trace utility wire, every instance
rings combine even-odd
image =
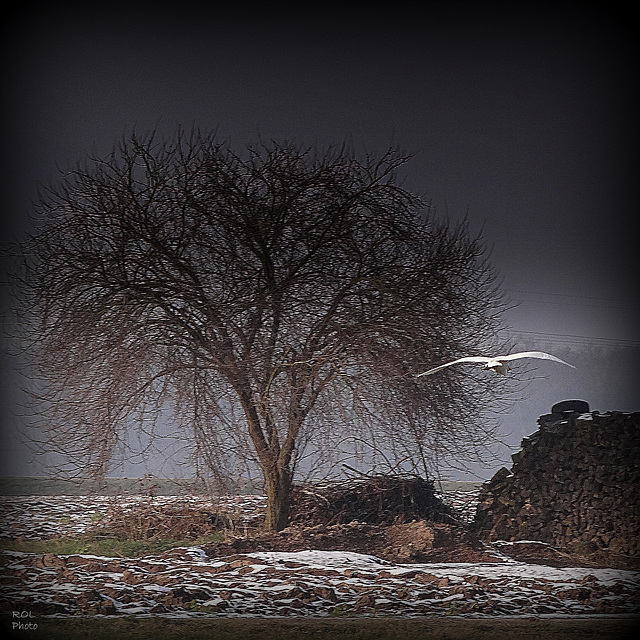
[[[613,301],[628,301],[628,298],[614,297],[606,297],[585,295],[569,294],[564,294],[552,292],[546,292],[518,289],[511,289],[507,288],[504,290],[514,293],[518,293],[538,295],[574,298]],[[640,301],[633,300],[634,303],[640,304]]]
[[[634,340],[618,338],[610,338],[595,336],[587,336],[571,334],[561,334],[531,331],[512,331],[510,332],[514,338],[525,336],[530,336],[537,339],[558,343],[570,345],[590,345],[628,347],[640,347],[640,340]]]
[[[607,304],[606,309],[617,309],[619,310],[636,309],[640,308],[640,301],[628,298],[612,297],[586,296],[568,294],[548,293],[533,291],[513,289],[505,289],[508,293],[561,298],[570,298],[577,301],[557,300],[559,299],[547,300],[521,298],[513,301],[520,303],[547,304],[596,308],[603,308],[603,304],[591,304],[588,302],[579,302],[576,300],[598,301],[617,304],[613,305]]]

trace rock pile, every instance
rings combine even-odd
[[[581,401],[566,401],[553,406],[552,413],[538,418],[539,430],[521,442],[521,451],[515,454],[511,471],[503,468],[481,489],[475,527],[481,537],[490,540],[536,540],[576,552],[592,553],[601,550],[634,556],[640,555],[640,501],[638,491],[640,484],[640,413],[609,412],[602,414],[588,411],[588,404]]]

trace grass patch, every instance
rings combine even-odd
[[[460,620],[433,618],[410,619],[398,618],[375,620],[368,618],[338,620],[318,618],[294,619],[272,618],[207,618],[184,620],[165,618],[143,618],[124,617],[111,619],[73,618],[61,619],[41,618],[33,620],[39,625],[35,631],[17,630],[12,633],[10,620],[3,620],[2,625],[9,633],[6,637],[38,637],[50,640],[116,640],[123,638],[130,640],[154,639],[161,637],[165,640],[233,640],[250,638],[254,640],[298,640],[302,638],[314,640],[615,640],[630,638],[637,629],[637,621],[626,619],[504,619]]]
[[[220,542],[244,525],[238,513],[220,512],[194,508],[184,503],[177,503],[169,508],[156,504],[149,498],[140,498],[135,506],[125,509],[117,497],[109,501],[107,511],[104,515],[97,511],[92,514],[90,530],[74,536],[63,536],[41,540],[15,539],[0,539],[0,550],[10,550],[38,554],[53,553],[57,555],[87,554],[112,557],[137,557],[159,553],[178,547]],[[50,521],[68,525],[72,519],[66,515]]]
[[[0,539],[0,549],[40,554],[51,553],[58,555],[88,554],[111,557],[139,557],[169,550],[176,547],[189,546],[219,542],[224,539],[225,533],[217,532],[209,535],[194,539],[164,538],[153,538],[138,540],[123,538],[108,537],[92,534],[85,534],[74,537],[65,537],[40,540],[28,540]]]

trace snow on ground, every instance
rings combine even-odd
[[[240,554],[223,558],[208,558],[200,547],[187,547],[144,558],[104,558],[87,555],[54,556],[5,551],[0,554],[3,569],[0,596],[13,609],[27,609],[43,614],[161,614],[180,617],[203,615],[246,616],[323,616],[340,614],[421,616],[426,615],[462,615],[473,617],[536,615],[571,616],[638,613],[639,574],[625,570],[545,567],[512,561],[493,564],[393,564],[365,554],[334,551],[268,552]]]
[[[397,564],[359,553],[339,551],[257,552],[210,558],[199,546],[183,547],[140,558],[106,558],[87,555],[34,554],[9,551],[0,552],[0,602],[9,610],[30,610],[44,615],[123,614],[180,616],[219,615],[223,616],[428,615],[460,615],[473,617],[538,615],[561,616],[604,615],[634,615],[640,613],[640,574],[632,571],[588,568],[558,568],[515,561],[500,553],[502,542],[493,546],[496,562],[473,563]],[[13,497],[0,498],[0,535],[7,537],[44,538],[82,533],[106,516],[112,498],[81,496]],[[155,506],[185,505],[214,510],[222,506],[251,518],[264,509],[264,498],[256,495],[224,498],[188,497],[151,497]],[[140,504],[141,497],[117,498],[121,508],[133,508]],[[474,498],[464,491],[467,503]]]
[[[220,497],[198,496],[155,496],[151,497],[133,496],[77,496],[0,496],[0,538],[11,538],[22,537],[28,540],[46,539],[54,537],[76,536],[86,532],[107,519],[110,506],[116,504],[125,511],[132,510],[144,503],[159,509],[170,507],[186,507],[214,511],[222,509],[228,512],[241,514],[245,519],[249,520],[264,512],[266,501],[265,496],[224,496]]]
[[[436,492],[443,501],[457,510],[461,520],[469,522],[474,519],[478,503],[478,491],[458,490],[453,491],[448,491]]]
[[[160,509],[168,507],[188,507],[196,509],[215,511],[219,509],[240,515],[248,521],[265,512],[266,497],[258,495],[224,496],[220,497],[202,496],[155,496],[151,497],[133,496],[64,496],[0,496],[0,538],[15,538],[20,536],[27,540],[46,539],[55,537],[80,535],[106,519],[110,505],[116,504],[125,511],[135,509],[141,502]],[[441,494],[443,499],[458,510],[462,520],[472,520],[477,503],[477,492],[454,491]]]

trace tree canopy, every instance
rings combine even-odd
[[[350,439],[408,468],[429,474],[434,455],[455,450],[463,457],[491,436],[484,412],[496,399],[495,379],[451,370],[425,381],[414,376],[435,364],[496,347],[502,303],[481,239],[470,237],[466,226],[438,220],[431,209],[401,186],[397,172],[409,159],[395,150],[362,158],[344,146],[323,151],[277,142],[253,145],[238,155],[213,135],[180,132],[170,141],[134,135],[124,138],[107,158],[87,159],[41,191],[37,228],[26,255],[26,317],[31,318],[48,447],[57,447],[88,473],[105,476],[115,447],[136,416],[142,422],[170,410],[196,456],[211,474],[223,479],[245,464],[262,471],[269,501],[267,523],[274,530],[287,525],[289,488],[303,456],[328,457]]]

